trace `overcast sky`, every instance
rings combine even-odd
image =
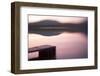
[[[62,16],[64,17],[60,16],[50,16],[36,15],[28,15],[28,22],[31,23],[32,23],[44,20],[53,20],[63,23],[70,23],[77,24],[83,22],[87,20],[87,17],[77,17],[65,16],[66,17]]]

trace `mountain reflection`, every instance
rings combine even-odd
[[[28,33],[31,34],[31,33],[38,34],[46,36],[49,36],[58,35],[66,31],[66,32],[70,32],[77,33],[75,32],[85,33],[83,34],[87,35],[88,27],[87,28],[88,21],[85,21],[81,23],[76,24],[72,23],[61,23],[57,21],[51,20],[42,20],[44,21],[40,21],[32,23],[28,23]]]

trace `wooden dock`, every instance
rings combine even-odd
[[[28,53],[33,53],[38,52],[39,54],[40,55],[36,58],[28,58],[29,62],[31,60],[44,60],[55,59],[56,57],[56,46],[46,45],[40,45],[42,46],[33,47],[28,49]]]

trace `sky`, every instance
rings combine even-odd
[[[36,15],[28,15],[28,19],[29,21],[27,22],[32,23],[44,20],[53,20],[57,21],[61,23],[72,23],[77,24],[83,22],[87,20],[87,17],[75,17],[71,16],[73,17],[69,16],[50,16]]]

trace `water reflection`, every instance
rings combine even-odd
[[[88,52],[87,54],[88,50],[87,52],[87,44],[88,46],[87,40],[87,36],[85,34],[77,32],[78,33],[74,33],[64,32],[58,35],[50,36],[46,36],[38,34],[29,34],[29,48],[41,45],[51,45],[56,46],[56,58],[58,59],[62,59],[77,58],[87,58],[88,54],[87,56]]]

